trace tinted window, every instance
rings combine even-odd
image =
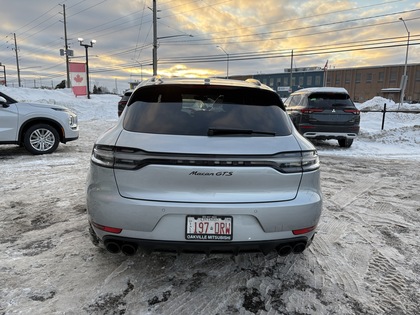
[[[264,132],[277,135],[287,135],[291,133],[289,122],[287,116],[282,108],[283,104],[276,93],[259,89],[229,88],[198,86],[189,87],[181,86],[167,86],[158,87],[154,86],[138,90],[137,95],[132,96],[124,122],[124,128],[130,131],[148,133],[207,136],[209,129],[244,130],[252,130],[256,132]]]
[[[349,107],[353,108],[354,105],[349,96],[350,95],[339,93],[313,93],[308,98],[308,108],[329,108],[333,106],[343,106],[347,108]]]
[[[288,98],[285,102],[285,105],[289,107],[295,107],[299,105],[300,104],[303,97],[303,95],[301,94],[296,94],[298,95],[293,95]]]
[[[200,101],[212,103],[213,101],[228,103],[262,105],[277,105],[283,108],[283,104],[278,94],[273,91],[256,88],[247,88],[231,86],[203,85],[158,85],[142,87],[142,88],[135,91],[130,103],[137,101],[154,102],[178,102],[189,97]]]

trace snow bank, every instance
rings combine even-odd
[[[387,108],[387,110],[398,110],[398,109],[403,111],[405,110],[409,111],[410,110],[420,110],[420,104],[412,104],[404,103],[400,106],[399,107],[399,103],[395,103],[393,100],[382,98],[384,97],[382,97],[377,96],[372,99],[360,104],[356,103],[356,106],[361,110],[371,110],[369,111],[383,110],[384,108],[384,104],[386,104]]]
[[[49,104],[58,104],[66,107],[78,114],[79,121],[99,120],[110,121],[118,119],[117,110],[117,104],[121,97],[117,95],[104,94],[102,95],[91,94],[91,99],[87,99],[86,97],[75,97],[71,90],[72,89],[63,89],[51,90],[41,89],[19,88],[13,88],[0,86],[0,91],[6,94],[20,102],[29,102]]]

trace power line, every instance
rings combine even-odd
[[[396,15],[400,15],[404,13],[420,11],[420,9],[415,9],[413,10],[396,12],[382,15],[372,16],[367,17],[336,22],[326,23],[322,24],[296,28],[288,29],[284,29],[280,31],[274,31],[262,33],[258,33],[245,35],[229,36],[216,38],[198,39],[193,39],[188,41],[188,44],[211,41],[213,46],[215,41],[221,42],[222,40],[229,39],[235,39],[235,41],[227,42],[229,44],[233,44],[238,43],[237,39],[244,37],[259,36],[264,35],[268,35],[280,33],[286,33],[295,31],[299,31],[316,28],[329,26],[336,25],[353,22],[387,16]],[[335,30],[314,33],[314,35],[322,33],[323,34],[327,33],[340,31],[345,30],[350,30],[375,26],[390,24],[395,23],[400,23],[397,21],[390,22],[386,22],[367,25],[358,26]],[[307,36],[309,35],[294,35],[296,36],[279,37],[267,39],[244,40],[240,40],[241,43],[257,42],[271,40],[283,39],[287,38],[288,39],[298,37]],[[175,40],[170,43],[180,43],[184,44],[187,42],[184,40]],[[204,43],[199,43],[202,45],[209,45]],[[409,20],[415,20],[413,19],[406,19]]]
[[[93,5],[91,5],[91,6],[81,10],[80,11],[75,13],[71,15],[68,16],[71,17],[87,11],[95,7],[100,5],[105,2],[109,0],[103,0]],[[82,2],[84,1],[79,2],[78,4]]]
[[[57,5],[55,5],[48,10],[42,14],[38,17],[22,26],[23,27],[18,28],[15,32],[17,32],[17,33],[21,30],[25,28],[25,27],[30,25],[44,16],[53,10],[57,8]],[[30,29],[25,31],[26,32],[28,32],[33,29],[40,25],[41,25],[52,18],[53,17],[50,17],[48,18],[42,22],[36,25]]]
[[[347,52],[363,50],[378,49],[406,46],[406,37],[395,37],[392,38],[377,39],[375,43],[369,43],[370,39],[365,45],[361,40],[359,44],[351,43],[347,43],[331,45],[319,46],[315,48],[311,47],[310,48],[294,49],[294,55],[313,55],[326,54],[340,52]],[[271,58],[290,56],[290,50],[284,50],[274,51],[254,52],[234,54],[236,53],[229,54],[231,61]],[[159,63],[181,63],[216,62],[225,60],[225,55],[213,55],[189,57],[172,57],[160,59]],[[409,46],[415,46],[420,44],[420,35],[413,35]]]
[[[392,48],[406,46],[405,37],[390,37],[381,39],[361,41],[350,43],[342,43],[338,45],[324,45],[319,46],[315,49],[310,47],[299,49],[294,51],[294,56],[306,56],[349,52],[367,50]],[[230,54],[230,61],[237,61],[281,58],[290,58],[290,54],[291,50],[283,50],[264,52],[257,52]],[[204,56],[163,58],[159,60],[159,64],[165,64],[184,63],[188,64],[195,63],[212,63],[225,61],[225,55],[202,55]],[[137,64],[130,63],[122,65],[92,70],[92,72],[104,72],[113,71],[121,69],[126,69],[137,66]],[[420,45],[420,35],[413,35],[409,46],[415,46]],[[145,61],[141,63],[142,65],[150,64],[150,61]]]
[[[307,21],[308,19],[312,19],[324,16],[346,12],[359,10],[377,6],[384,6],[382,5],[387,4],[404,1],[405,0],[395,0],[393,1],[386,2],[384,3],[374,4],[348,9],[347,9],[325,12],[321,14],[313,14],[302,17],[285,20],[283,20],[275,22],[260,24],[251,26],[243,27],[235,30],[264,27],[267,26],[279,24],[288,24],[292,22],[300,21],[302,20]],[[230,30],[225,30],[211,33],[211,35],[217,34],[220,33],[231,33],[233,29],[228,29]]]

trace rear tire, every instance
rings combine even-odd
[[[37,124],[32,126],[25,132],[23,141],[26,149],[31,153],[35,155],[48,154],[54,152],[57,148],[59,144],[60,140],[57,130],[53,127],[47,124]]]
[[[338,142],[340,147],[348,148],[352,145],[353,141],[353,139],[339,139]]]

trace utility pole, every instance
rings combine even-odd
[[[21,87],[20,69],[19,66],[18,49],[17,44],[16,35],[14,32],[14,38],[15,50],[16,58],[17,70],[18,82],[18,86]]]
[[[292,49],[291,56],[291,61],[290,76],[290,93],[294,92],[293,91],[292,81],[293,69],[293,51]]]
[[[219,48],[226,54],[227,58],[227,62],[226,75],[226,79],[230,78],[229,77],[229,54],[224,50],[226,49],[222,49],[224,48],[220,46],[216,46]]]
[[[152,52],[153,66],[153,76],[156,76],[157,74],[157,7],[156,0],[153,0],[153,46]]]
[[[407,65],[409,48],[410,38],[410,32],[403,18],[399,18],[404,24],[405,28],[407,32],[407,40],[406,51],[405,60],[404,73],[402,77],[401,85],[400,98],[400,103],[398,106],[398,110],[403,104],[408,77],[407,76]]]
[[[153,0],[153,8],[151,9],[153,13],[153,41],[152,58],[153,72],[153,76],[157,76],[157,55],[158,43],[158,39],[170,38],[182,36],[186,36],[193,37],[192,35],[175,35],[159,37],[157,35],[157,22],[158,18],[157,17],[157,13],[161,11],[157,10],[157,5],[156,0]]]
[[[65,4],[61,5],[63,6],[64,26],[64,33],[65,47],[64,54],[65,52],[66,62],[66,72],[67,76],[66,85],[67,88],[70,88],[70,81],[69,62],[69,51],[67,35],[66,18]]]

